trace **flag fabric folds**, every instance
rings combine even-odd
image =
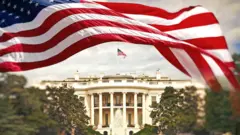
[[[125,58],[127,56],[124,52],[119,49],[117,49],[117,55],[119,56],[123,56]]]
[[[170,13],[161,9],[138,4],[121,3],[87,2],[73,2],[73,0],[66,1],[60,0],[49,1],[43,0],[1,0],[0,5],[0,70],[1,72],[30,70],[55,64],[68,58],[78,52],[87,48],[103,43],[115,41],[132,43],[137,44],[154,45],[159,52],[173,65],[185,74],[206,84],[211,88],[217,90],[224,88],[235,90],[239,90],[239,84],[232,71],[234,65],[225,40],[217,20],[212,13],[200,6],[194,6],[186,8],[174,13]]]

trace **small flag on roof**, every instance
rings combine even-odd
[[[117,55],[120,56],[124,56],[124,58],[127,56],[124,52],[119,49],[117,51]]]

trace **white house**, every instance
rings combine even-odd
[[[201,95],[204,95],[204,86],[198,83],[194,82],[190,80],[173,80],[169,77],[163,76],[157,71],[156,75],[154,76],[127,74],[105,75],[82,77],[77,73],[75,74],[74,78],[68,78],[64,80],[60,81],[48,80],[42,81],[40,87],[43,88],[47,86],[60,86],[64,83],[75,88],[76,92],[74,93],[79,96],[85,104],[87,110],[87,114],[91,119],[89,124],[94,126],[96,130],[106,135],[130,135],[140,130],[141,127],[145,124],[152,124],[152,120],[149,115],[151,111],[151,104],[155,103],[160,101],[162,92],[167,86],[171,86],[177,89],[183,88],[187,86],[195,86],[198,90]]]

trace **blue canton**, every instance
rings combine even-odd
[[[24,23],[32,21],[42,9],[46,7],[54,4],[58,4],[75,2],[79,2],[79,0],[3,0],[1,1],[0,2],[0,28],[2,28],[15,24],[20,23]]]

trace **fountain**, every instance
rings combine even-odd
[[[113,125],[112,128],[112,135],[125,135],[125,129],[123,125],[123,119],[122,110],[121,109],[117,109],[115,112]]]

